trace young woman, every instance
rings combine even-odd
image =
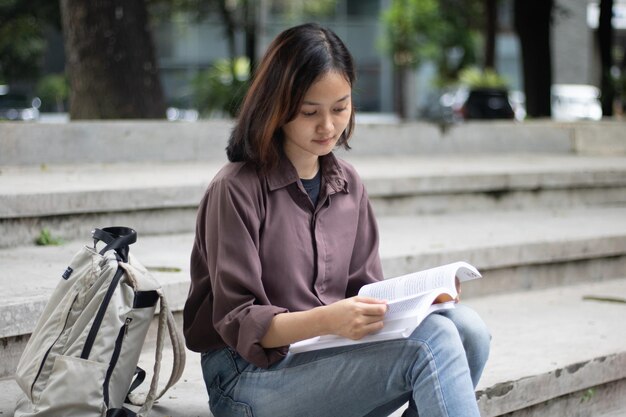
[[[217,417],[307,417],[387,416],[408,401],[405,416],[479,416],[474,391],[487,358],[490,338],[483,322],[472,310],[460,304],[444,313],[430,315],[408,339],[362,344],[290,355],[289,344],[315,336],[331,334],[357,339],[382,328],[386,301],[355,296],[362,285],[384,278],[379,257],[377,225],[363,184],[352,166],[332,155],[336,146],[347,147],[355,123],[351,92],[355,78],[352,56],[335,33],[316,24],[306,24],[286,30],[274,40],[261,61],[234,128],[226,151],[230,161],[213,179],[200,205],[191,263],[191,287],[184,313],[184,330],[188,348],[202,353],[202,368],[213,414]]]

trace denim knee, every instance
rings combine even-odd
[[[431,351],[443,353],[446,350],[449,355],[460,354],[465,354],[459,333],[455,325],[451,320],[444,316],[436,314],[430,314],[424,320],[412,334],[410,339],[419,341],[427,345]]]
[[[491,339],[491,335],[485,323],[479,315],[474,310],[467,306],[460,303],[455,309],[450,310],[448,317],[454,322],[460,334],[463,339],[475,340],[479,342],[487,342],[487,345]]]
[[[447,410],[448,415],[477,415],[474,392],[466,354],[459,332],[451,319],[439,314],[430,314],[411,335],[409,339],[420,344],[411,373],[414,403],[420,415],[440,415],[441,410]],[[470,413],[466,407],[473,407]]]
[[[463,304],[458,304],[456,308],[444,311],[440,314],[451,320],[457,329],[465,349],[472,354],[479,354],[482,356],[488,356],[491,338],[490,332],[486,324],[474,310]]]
[[[463,304],[458,304],[456,308],[440,312],[440,315],[449,319],[454,325],[458,331],[462,343],[465,350],[468,363],[474,387],[477,385],[489,356],[490,350],[491,334],[486,324],[474,310]]]

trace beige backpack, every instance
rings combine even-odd
[[[180,377],[184,368],[185,352],[183,343],[159,284],[151,275],[129,252],[129,245],[136,241],[137,235],[134,230],[122,227],[114,227],[93,230],[94,246],[84,246],[73,258],[47,304],[20,359],[16,373],[16,380],[23,393],[18,400],[14,417],[46,417],[135,416],[135,412],[123,407],[124,401],[141,406],[136,416],[147,416],[155,400],[162,396]],[[150,388],[144,399],[129,394],[146,375],[137,365],[145,338],[159,302],[158,327],[154,371]],[[167,328],[174,352],[174,361],[170,378],[165,387],[157,394],[162,351]],[[101,250],[96,249],[100,241],[107,245]]]

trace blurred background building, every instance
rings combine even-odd
[[[254,47],[259,57],[276,34],[289,26],[308,21],[316,21],[333,29],[346,43],[355,57],[358,71],[358,79],[355,91],[355,103],[360,111],[391,114],[397,111],[398,74],[384,46],[386,29],[383,15],[394,0],[323,0],[312,2],[304,0],[247,0],[256,7],[255,28],[256,40]],[[150,10],[152,31],[166,104],[170,107],[181,109],[197,107],[199,89],[206,80],[203,76],[222,60],[230,58],[234,50],[237,56],[245,56],[248,40],[245,28],[239,24],[233,31],[233,45],[229,44],[227,37],[228,27],[223,16],[213,8],[200,13],[196,10],[163,8],[164,0],[147,1]],[[599,12],[598,1],[584,0],[555,0],[552,28],[552,79],[554,84],[583,84],[599,87],[601,70],[596,34]],[[514,94],[514,99],[523,103],[523,95],[518,94],[523,88],[519,40],[514,28],[513,0],[495,0],[497,4],[497,25],[494,68]],[[407,119],[423,116],[450,86],[450,80],[442,81],[435,61],[426,59],[411,69],[410,76],[402,83]],[[615,0],[613,21],[615,65],[613,69],[613,77],[624,84],[626,68],[626,0]],[[41,77],[63,73],[65,61],[62,35],[58,29],[49,28],[45,31],[47,43],[44,54]],[[474,66],[482,66],[484,58],[484,41],[478,29],[475,50],[471,52]],[[445,59],[453,64],[468,54],[461,48],[451,48],[445,52]],[[15,83],[17,87],[37,94],[37,82],[25,81]],[[44,100],[44,107],[50,107],[49,100]],[[243,2],[231,1],[235,5]]]
[[[336,31],[347,44],[356,59],[359,76],[355,100],[360,111],[390,113],[394,112],[394,71],[391,63],[381,46],[384,30],[380,14],[389,6],[390,0],[336,0],[334,5],[319,15],[309,16]],[[224,40],[224,24],[218,15],[211,15],[201,22],[196,22],[192,17],[180,14],[158,24],[155,33],[163,84],[168,98],[172,102],[183,104],[190,93],[190,80],[200,71],[208,68],[215,60],[228,56],[227,44]],[[599,8],[597,2],[586,0],[562,0],[556,2],[552,34],[553,78],[555,84],[586,84],[599,86],[600,78],[599,59],[594,33],[598,25]],[[513,0],[503,0],[499,2],[496,48],[496,69],[507,81],[512,90],[522,90],[521,66],[518,40],[513,28]],[[262,52],[276,34],[287,27],[308,20],[304,0],[285,2],[264,0],[259,36],[258,49]],[[430,97],[437,95],[439,89],[434,80],[436,76],[434,64],[427,62],[415,70],[413,82],[409,84],[409,114],[417,114],[420,108],[428,106]],[[618,61],[623,61],[626,44],[626,0],[618,0],[614,6],[615,43]],[[243,51],[243,33],[237,33],[238,48]],[[623,62],[616,62],[623,67]]]

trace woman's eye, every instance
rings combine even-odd
[[[338,113],[345,111],[347,108],[348,107],[344,107],[342,108],[334,109],[335,112]]]
[[[307,116],[311,116],[315,115],[316,112],[315,111],[309,112],[305,111],[301,111],[302,115]]]

